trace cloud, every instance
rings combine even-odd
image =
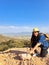
[[[13,33],[24,32],[31,32],[32,28],[33,27],[21,26],[0,26],[0,33]]]
[[[0,33],[12,33],[25,32],[32,32],[32,30],[34,26],[30,27],[32,26],[0,26]],[[49,30],[49,26],[45,27],[44,26],[42,27],[37,27],[39,28],[41,32],[49,32],[48,28]]]

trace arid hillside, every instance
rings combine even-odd
[[[25,36],[25,37],[12,37],[12,38],[11,37],[6,37],[6,36],[0,35],[0,65],[49,65],[49,54],[47,54],[47,56],[43,58],[39,57],[36,56],[36,57],[33,57],[32,55],[30,59],[25,59],[24,60],[21,57],[22,54],[27,54],[26,56],[26,58],[28,57],[29,46],[30,47],[30,37],[27,37]],[[38,51],[39,51],[39,50]],[[29,55],[30,56],[30,55]],[[25,56],[24,56],[25,57]]]

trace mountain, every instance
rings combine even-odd
[[[31,36],[31,32],[21,32],[19,33],[3,33],[3,35],[8,36],[12,37],[11,36],[13,37],[14,36]]]

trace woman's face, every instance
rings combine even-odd
[[[34,32],[34,36],[36,36],[37,37],[39,33],[40,32]]]

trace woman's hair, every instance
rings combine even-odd
[[[33,41],[34,36],[35,38],[34,33],[35,32],[32,32],[31,40],[31,44]],[[38,37],[39,39],[39,35],[38,33]],[[39,34],[39,31],[38,32]]]

